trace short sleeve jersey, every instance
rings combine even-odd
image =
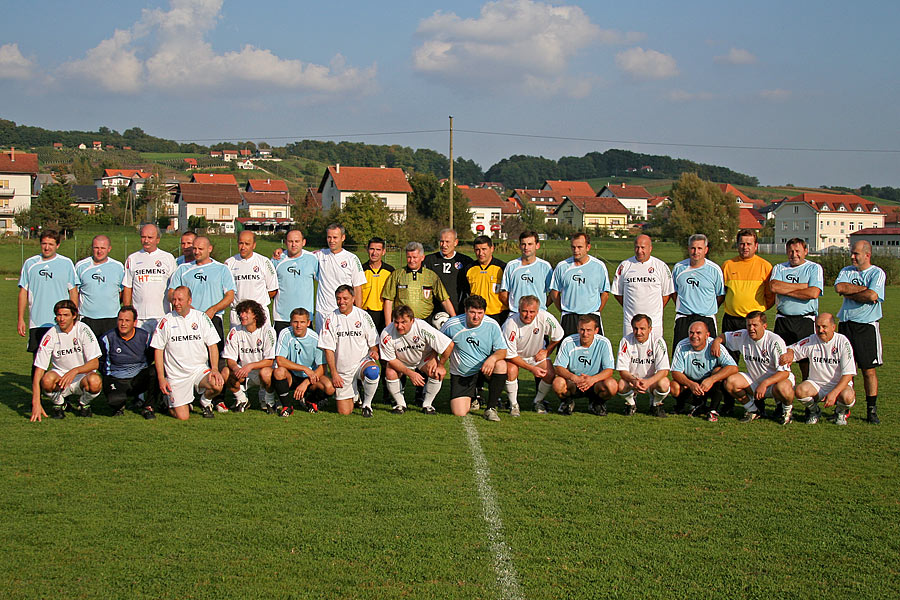
[[[577,375],[596,375],[606,369],[613,369],[615,365],[612,354],[611,343],[607,338],[599,334],[595,336],[590,346],[586,347],[581,345],[579,334],[574,334],[565,338],[560,345],[554,365],[562,367]]]
[[[69,291],[77,285],[77,281],[73,264],[69,258],[57,254],[55,257],[44,261],[40,255],[33,256],[26,260],[23,266],[19,281],[17,286],[27,291],[29,310],[29,328],[50,327],[55,326],[55,315],[52,308],[58,301],[69,298]]]
[[[753,311],[766,311],[765,291],[773,268],[770,263],[756,254],[748,259],[737,258],[726,260],[722,267],[726,292],[724,304],[726,314],[733,316],[742,317]]]
[[[33,363],[35,367],[47,370],[52,366],[52,372],[61,376],[73,369],[85,365],[88,361],[101,357],[101,350],[96,338],[90,328],[77,320],[68,333],[62,332],[58,325],[54,326],[45,333],[41,340]]]
[[[218,344],[220,338],[211,320],[205,312],[192,308],[184,318],[174,311],[167,314],[158,324],[151,341],[151,347],[164,351],[164,365],[166,377],[175,381],[189,378],[198,372],[209,368],[209,359],[208,346]]]
[[[278,337],[276,345],[276,355],[285,358],[293,363],[307,367],[314,370],[319,366],[325,364],[322,350],[318,347],[319,337],[312,328],[308,328],[303,337],[297,337],[294,333],[292,328],[288,327],[282,330]],[[303,371],[291,371],[295,376],[307,377]]]
[[[518,310],[519,302],[523,296],[531,295],[538,298],[541,308],[545,308],[547,295],[549,291],[552,278],[553,270],[549,263],[541,258],[537,258],[531,264],[523,265],[521,257],[510,261],[504,270],[501,286],[501,290],[509,293],[508,305],[513,312]]]
[[[885,297],[885,274],[883,270],[872,264],[868,269],[861,271],[853,266],[844,267],[839,273],[835,281],[835,285],[839,283],[848,283],[869,288],[877,293],[878,298],[875,303],[863,303],[844,297],[842,305],[837,316],[840,321],[851,321],[859,323],[873,323],[880,320],[882,316],[881,304]]]
[[[661,337],[655,339],[651,335],[646,342],[638,342],[633,333],[629,333],[620,340],[616,361],[616,370],[627,372],[638,378],[643,379],[654,375],[661,370],[668,370],[670,366],[666,343]]]
[[[469,269],[475,262],[471,257],[457,252],[450,258],[446,258],[439,251],[426,256],[424,263],[426,267],[437,274],[444,286],[458,313],[462,312],[461,307],[462,302],[469,294],[469,284],[466,275]]]
[[[608,272],[603,262],[591,256],[584,265],[577,265],[572,257],[559,262],[554,269],[550,289],[560,292],[560,302],[563,313],[585,314],[599,311],[601,302],[601,294],[610,291]]]
[[[127,340],[121,336],[117,329],[113,329],[106,333],[99,341],[103,350],[103,360],[102,371],[104,375],[108,375],[120,379],[130,379],[149,366],[150,332],[140,328],[135,328],[132,336]]]
[[[377,270],[371,265],[371,261],[366,261],[363,265],[363,272],[365,276],[366,282],[361,288],[363,303],[361,308],[371,311],[381,311],[383,308],[383,303],[382,292],[391,275],[395,270],[393,266],[383,262]]]
[[[335,254],[328,248],[314,252],[319,264],[318,286],[316,298],[316,311],[325,315],[330,315],[337,307],[334,293],[338,287],[345,284],[353,287],[365,285],[366,280],[359,258],[354,254],[344,249]]]
[[[222,354],[222,358],[235,360],[241,366],[265,360],[274,360],[275,356],[276,337],[274,328],[267,324],[261,327],[257,327],[253,332],[248,331],[242,324],[232,327],[227,336]]]
[[[226,292],[235,290],[235,283],[231,271],[224,265],[212,259],[210,262],[200,265],[195,262],[183,264],[176,269],[170,281],[170,289],[175,289],[180,286],[185,285],[191,290],[192,300],[191,305],[198,310],[205,311],[216,304],[222,301]],[[221,316],[225,310],[219,310],[215,316]]]
[[[393,271],[382,291],[382,299],[394,302],[394,306],[410,306],[416,319],[426,319],[433,313],[435,301],[442,302],[450,298],[440,279],[433,271],[424,268],[414,271],[407,266]]]
[[[489,356],[498,350],[507,348],[499,325],[493,319],[485,317],[479,326],[472,328],[468,326],[465,313],[446,320],[441,332],[453,341],[454,347],[449,360],[449,369],[451,374],[459,376],[470,376],[476,374]]]
[[[290,258],[285,254],[282,259],[278,261],[275,268],[279,289],[274,301],[273,314],[274,320],[286,322],[290,320],[290,313],[296,308],[303,307],[313,316],[315,306],[315,285],[319,272],[319,262],[313,253],[302,251],[298,256]]]
[[[702,350],[694,350],[690,344],[689,338],[682,340],[674,349],[671,365],[671,371],[683,373],[689,379],[696,382],[700,382],[711,374],[716,367],[737,366],[730,353],[722,351],[718,357],[713,356],[710,350],[713,341],[710,337]]]
[[[616,271],[611,288],[613,295],[622,296],[623,308],[623,332],[630,331],[632,317],[636,314],[646,314],[651,317],[653,327],[659,331],[663,328],[663,297],[675,293],[671,273],[665,262],[652,256],[642,263],[633,256],[621,262]]]
[[[856,375],[856,367],[852,347],[847,337],[836,332],[830,341],[824,343],[815,333],[788,347],[794,352],[795,361],[809,358],[810,364],[809,380],[821,385],[836,385],[844,375]]]
[[[677,295],[676,304],[676,314],[685,315],[701,315],[709,317],[713,317],[717,314],[719,306],[717,297],[725,295],[725,290],[722,270],[717,264],[707,258],[702,266],[691,268],[689,258],[677,263],[673,269],[672,274],[674,288]]]
[[[347,373],[355,370],[368,354],[371,347],[378,345],[378,333],[370,315],[360,308],[353,306],[349,314],[345,315],[338,310],[333,311],[326,319],[322,329],[319,333],[319,348],[333,351],[335,355],[335,365],[340,373]]]
[[[238,303],[244,300],[254,300],[263,307],[267,307],[271,300],[269,292],[279,290],[279,283],[274,267],[269,259],[257,253],[253,252],[247,259],[242,258],[240,254],[226,258],[225,267],[230,271],[235,287],[235,293],[232,308],[236,307]]]
[[[175,259],[172,254],[158,248],[150,254],[143,250],[131,254],[126,260],[122,286],[132,289],[132,304],[137,311],[139,320],[158,319],[166,315],[169,308],[168,296],[167,296],[169,280],[176,268]]]
[[[416,368],[422,366],[425,352],[430,349],[439,355],[443,353],[452,341],[445,335],[421,319],[415,319],[407,334],[401,336],[397,333],[395,325],[391,322],[380,335],[379,348],[382,360],[389,361],[396,359],[409,368]]]
[[[801,283],[806,284],[810,287],[815,287],[824,292],[824,279],[822,266],[817,263],[808,260],[795,267],[786,262],[775,265],[772,272],[771,280],[797,284]],[[819,302],[818,298],[803,300],[780,294],[776,295],[777,313],[788,316],[796,316],[817,315]]]
[[[786,344],[780,336],[766,329],[762,338],[757,341],[752,339],[746,329],[724,333],[725,345],[729,350],[738,351],[742,354],[747,367],[747,372],[752,381],[756,381],[773,375],[779,371],[790,371],[790,365],[779,365],[779,360],[786,350]]]
[[[532,322],[528,324],[523,323],[519,313],[513,313],[504,323],[502,327],[503,335],[507,345],[507,359],[515,357],[532,358],[540,351],[546,347],[545,338],[549,338],[551,342],[559,342],[563,336],[563,331],[557,319],[548,311],[540,309]]]
[[[124,276],[124,265],[113,258],[108,258],[103,262],[98,264],[94,262],[92,257],[88,257],[75,264],[76,281],[79,292],[79,311],[82,316],[94,319],[113,318],[117,316],[120,305],[119,294],[122,289],[122,280]]]
[[[470,267],[466,274],[471,294],[483,297],[487,303],[486,314],[495,315],[509,308],[508,304],[500,300],[499,296],[505,263],[493,257],[489,264],[483,267],[477,263]]]

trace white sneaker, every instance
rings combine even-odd
[[[518,404],[516,404],[511,406],[510,411],[510,416],[513,417],[519,417],[520,415],[520,408]]]
[[[806,420],[806,425],[814,425],[818,423],[821,417],[821,408],[818,404],[814,404],[809,407],[809,415]]]
[[[836,412],[835,425],[843,426],[847,426],[847,414],[844,412]]]

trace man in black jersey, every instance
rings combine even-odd
[[[462,310],[462,303],[469,294],[470,290],[466,274],[469,268],[477,263],[470,257],[456,252],[458,240],[456,231],[448,228],[441,231],[439,235],[439,251],[426,256],[424,262],[425,266],[436,273],[446,289],[458,315]],[[435,311],[442,310],[436,300]]]

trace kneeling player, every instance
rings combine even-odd
[[[245,392],[251,384],[260,387],[260,397],[263,403],[268,404],[275,399],[271,391],[272,365],[275,358],[275,331],[266,321],[266,312],[259,303],[253,300],[245,300],[238,303],[234,310],[240,320],[240,324],[231,328],[223,351],[230,373],[226,385],[233,393],[236,401],[232,410],[243,413],[250,404]]]
[[[519,300],[518,311],[512,314],[504,323],[502,329],[508,350],[506,358],[507,368],[506,390],[510,405],[510,416],[519,416],[520,412],[517,400],[518,386],[518,377],[520,369],[530,371],[535,377],[537,391],[534,401],[534,408],[538,414],[547,414],[547,404],[544,398],[551,389],[555,373],[549,355],[559,344],[563,338],[562,327],[553,315],[541,308],[541,300],[534,295],[526,295]],[[549,345],[544,341],[549,339]]]
[[[101,354],[100,348],[94,335],[88,327],[77,320],[78,312],[76,305],[69,298],[56,303],[54,307],[56,325],[47,331],[41,339],[35,356],[32,392],[32,408],[31,421],[39,421],[47,415],[41,404],[41,392],[51,395],[53,406],[52,418],[61,419],[65,417],[65,398],[77,394],[79,398],[77,414],[83,417],[92,417],[90,403],[102,390],[102,379],[96,372]]]
[[[405,375],[416,387],[424,387],[424,394],[422,412],[426,414],[436,414],[433,402],[441,387],[446,371],[443,365],[449,357],[453,349],[453,344],[450,339],[423,320],[415,318],[412,308],[407,305],[394,307],[392,314],[392,321],[382,333],[379,347],[382,360],[387,361],[386,374],[386,387],[394,399],[393,413],[402,414],[407,408],[400,379],[401,375]]]
[[[143,329],[137,328],[137,311],[131,306],[124,306],[118,312],[115,328],[105,333],[100,340],[103,355],[104,392],[110,407],[114,409],[114,417],[124,414],[126,402],[130,399],[140,402],[142,416],[146,419],[155,419],[155,414],[150,397],[151,369],[149,362],[152,357],[152,351],[150,347],[150,333]]]
[[[670,388],[668,376],[670,366],[665,342],[661,335],[656,340],[652,335],[652,322],[649,316],[644,314],[636,314],[631,320],[632,332],[624,337],[620,343],[617,356],[616,367],[620,375],[618,386],[618,395],[624,399],[626,405],[625,414],[630,416],[636,413],[635,393],[650,395],[651,412],[655,417],[667,417],[663,407],[664,400],[668,396]]]
[[[600,319],[597,315],[591,313],[578,316],[578,333],[567,337],[562,341],[554,363],[555,373],[553,388],[560,399],[558,413],[570,416],[574,411],[576,398],[584,396],[589,399],[589,412],[601,416],[607,416],[606,402],[617,390],[617,384],[613,377],[614,367],[610,341],[600,333]]]
[[[724,392],[723,387],[724,380],[738,372],[738,367],[728,352],[720,352],[718,357],[711,353],[712,342],[707,325],[702,321],[696,321],[689,326],[688,338],[679,342],[674,351],[671,366],[672,381],[671,392],[676,398],[676,413],[682,412],[687,402],[691,402],[690,417],[700,416],[707,410],[706,401],[711,401],[708,410],[708,420],[712,422],[718,421],[718,408]]]
[[[835,424],[846,425],[849,411],[856,401],[853,380],[856,370],[851,343],[845,336],[835,331],[837,327],[833,316],[829,313],[821,313],[815,320],[816,333],[788,347],[780,361],[784,365],[789,365],[795,360],[810,359],[809,378],[796,386],[795,393],[798,401],[807,408],[807,424],[816,424],[821,416],[821,409],[816,402],[821,401],[828,407],[836,405]]]
[[[310,328],[310,315],[306,308],[297,307],[290,314],[290,325],[279,334],[276,346],[276,367],[273,374],[272,384],[281,405],[280,415],[286,417],[293,414],[291,398],[298,400],[299,408],[313,413],[317,413],[322,399],[335,392],[330,379],[325,375],[323,352],[318,346],[320,337]],[[270,402],[268,398],[263,402],[263,409],[269,414],[275,414],[274,399]]]

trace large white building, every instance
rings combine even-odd
[[[609,185],[605,186],[597,193],[597,197],[606,198],[615,198],[629,211],[635,220],[646,220],[648,216],[648,201],[652,196],[643,186],[623,184]]]
[[[0,152],[0,234],[8,232],[18,232],[19,228],[15,225],[14,218],[16,213],[21,210],[30,209],[31,205],[33,185],[38,173],[38,161],[37,154],[17,152],[14,148],[8,151]]]
[[[808,243],[810,251],[816,253],[832,249],[844,251],[848,248],[851,234],[867,228],[880,228],[884,226],[885,215],[875,203],[851,194],[803,193],[780,203],[774,212],[775,226],[775,243],[782,245],[792,238],[804,239]]]
[[[381,167],[348,167],[337,164],[327,168],[320,183],[318,190],[322,198],[322,206],[325,211],[336,205],[342,209],[346,203],[348,198],[359,192],[368,192],[381,199],[394,214],[396,222],[402,222],[406,220],[408,196],[412,190],[402,169]]]

